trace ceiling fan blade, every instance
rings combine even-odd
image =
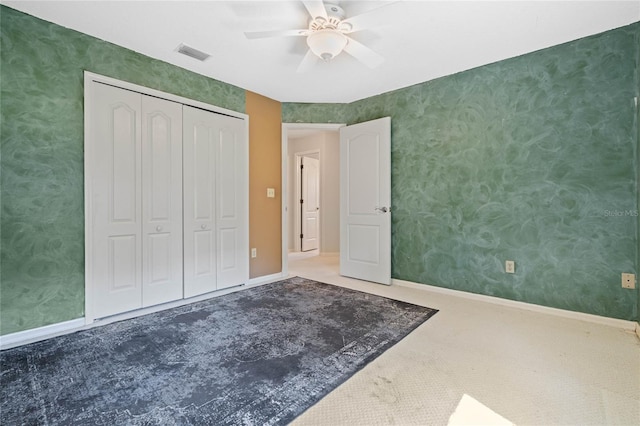
[[[319,58],[309,49],[307,53],[301,62],[297,69],[297,73],[302,73],[306,72],[310,70],[314,67],[317,62]]]
[[[284,36],[306,36],[311,32],[307,29],[300,29],[296,30],[282,30],[264,31],[246,32],[244,33],[247,39],[256,39],[273,37]]]
[[[304,5],[309,13],[312,19],[314,19],[318,17],[322,17],[326,21],[328,21],[328,18],[324,3],[322,0],[301,0]]]
[[[347,36],[348,42],[344,50],[344,51],[370,68],[376,68],[384,61],[383,57],[369,48]]]
[[[351,27],[351,29],[343,30],[344,33],[350,33],[373,27],[378,26],[385,22],[384,9],[396,3],[394,2],[363,13],[344,20],[342,21],[341,26],[343,29],[345,24]]]

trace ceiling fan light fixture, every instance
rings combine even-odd
[[[332,29],[323,29],[311,33],[307,38],[307,43],[312,52],[317,56],[325,61],[329,61],[342,52],[348,42],[347,37],[339,31]]]

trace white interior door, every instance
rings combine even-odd
[[[184,184],[183,188],[184,208],[184,296],[189,297],[241,284],[248,280],[249,271],[248,254],[248,143],[246,135],[246,123],[242,120],[191,107],[183,106],[183,168]]]
[[[182,241],[182,104],[148,96],[142,96],[142,192],[143,196],[142,209],[143,220],[142,267],[142,299],[145,307],[183,298]]]
[[[215,158],[217,134],[216,125],[212,120],[210,112],[183,105],[183,164],[184,234],[184,294],[185,298],[216,290],[217,286],[215,210],[216,206]]]
[[[215,145],[216,151],[216,185],[217,203],[216,213],[217,249],[217,288],[221,289],[235,286],[245,283],[249,278],[249,246],[248,223],[248,143],[246,122],[240,119],[211,113],[211,121],[215,123],[216,135]]]
[[[141,188],[141,94],[96,83],[91,86],[93,102],[89,105],[89,124],[91,145],[88,162],[91,171],[90,192],[90,226],[93,242],[90,247],[93,318],[100,318],[142,307],[141,234],[142,209]]]
[[[301,201],[301,219],[302,227],[301,232],[302,236],[301,241],[301,251],[307,251],[314,250],[319,248],[319,216],[320,212],[319,199],[319,187],[320,183],[319,166],[319,160],[309,157],[301,157]]]
[[[340,128],[340,271],[342,275],[389,285],[391,281],[391,225],[390,146],[391,142],[390,131],[391,124],[390,117],[379,119]]]

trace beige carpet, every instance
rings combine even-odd
[[[640,425],[640,341],[633,332],[608,326],[543,314],[399,286],[386,286],[338,277],[338,258],[319,256],[289,263],[290,273],[431,307],[441,310],[424,326],[420,327],[319,402],[295,421],[294,425],[433,425],[464,424],[469,419],[475,420],[472,424],[565,425]],[[492,421],[482,420],[493,414]]]

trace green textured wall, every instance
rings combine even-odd
[[[283,104],[283,122],[355,122],[387,115],[392,116],[393,242],[393,275],[397,278],[613,317],[639,320],[640,293],[620,289],[620,271],[637,272],[639,222],[633,217],[612,215],[637,208],[637,146],[640,140],[632,99],[639,91],[640,23],[635,25],[347,105]],[[245,91],[96,39],[0,6],[0,204],[0,335],[81,317],[84,309],[83,126],[83,69],[243,112]],[[502,273],[504,259],[517,261],[517,273],[511,277]]]
[[[387,116],[392,116],[392,274],[395,278],[554,307],[630,320],[638,318],[638,291],[621,289],[620,273],[637,271],[637,218],[636,147],[638,140],[633,99],[637,92],[636,82],[639,23],[554,47],[324,111],[305,104],[284,104],[282,122],[323,121],[319,114],[325,112],[329,121],[342,114],[351,123]],[[508,259],[516,261],[515,275],[504,274],[504,262]]]
[[[637,99],[636,104],[636,128],[637,134],[636,157],[636,167],[637,201],[637,208],[640,212],[640,48],[636,49],[636,95]],[[638,217],[638,226],[636,230],[637,246],[637,255],[638,253],[637,264],[639,270],[640,268],[640,214]],[[637,293],[637,321],[640,325],[640,286],[637,281],[638,290]],[[640,46],[640,23],[636,27],[636,45]]]
[[[0,5],[1,44],[0,48],[1,176],[0,185],[2,205],[1,215],[0,276],[0,333],[5,334],[67,320],[82,317],[84,308],[83,121],[83,71],[86,70],[242,112],[245,107],[245,90],[185,70],[77,32],[32,17]]]
[[[282,123],[352,123],[351,113],[352,109],[348,104],[321,104],[299,103],[282,103]]]

